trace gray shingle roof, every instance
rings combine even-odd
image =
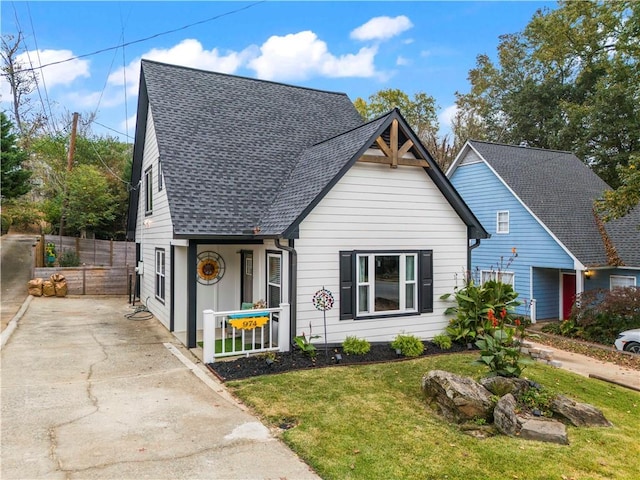
[[[364,123],[346,95],[163,64],[142,60],[142,81],[145,82],[156,134],[170,208],[176,236],[242,235],[255,226],[277,195],[284,180],[289,177],[303,151],[315,144]]]
[[[607,265],[608,261],[602,236],[593,213],[593,202],[606,190],[611,188],[571,152],[506,145],[476,141],[468,142],[509,186],[514,192],[572,253],[583,265],[592,267]],[[624,264],[628,266],[640,266],[640,232],[637,228],[640,223],[640,209],[636,209],[633,213],[618,221],[608,223],[605,227],[610,238]]]
[[[273,204],[265,216],[262,223],[262,233],[281,233],[296,221],[302,213],[313,206],[312,202],[338,178],[339,174],[362,149],[368,147],[371,140],[375,133],[392,113],[390,113],[373,121],[308,148],[300,155],[297,163]]]

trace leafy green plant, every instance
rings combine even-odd
[[[11,226],[11,218],[10,216],[3,213],[3,214],[0,215],[1,227],[1,233],[2,235],[6,234]]]
[[[543,388],[536,388],[532,387],[525,390],[516,398],[517,403],[523,407],[531,411],[539,410],[540,414],[550,418],[553,414],[551,408],[552,401],[558,396],[555,393]]]
[[[526,365],[531,363],[530,359],[521,356],[521,340],[524,335],[524,322],[517,318],[513,320],[513,324],[508,323],[510,319],[507,310],[503,308],[497,318],[491,309],[487,314],[490,324],[487,328],[486,332],[479,336],[476,345],[480,350],[480,357],[474,361],[475,364],[487,366],[491,370],[489,374],[508,377],[519,377]]]
[[[436,345],[443,350],[447,350],[451,348],[452,346],[452,339],[449,335],[442,333],[444,334],[439,334],[434,337],[432,341]]]
[[[421,340],[417,337],[413,335],[400,334],[392,341],[391,346],[394,350],[399,350],[402,355],[409,357],[416,357],[422,354],[424,350],[424,345]]]
[[[295,346],[300,349],[303,353],[307,355],[314,360],[317,355],[317,349],[313,343],[310,341],[321,337],[318,335],[312,335],[312,328],[310,322],[309,327],[309,334],[308,338],[304,332],[299,336],[295,336],[293,340],[294,340]]]
[[[370,343],[364,339],[360,339],[354,336],[347,336],[344,341],[342,345],[343,352],[346,354],[359,355],[363,355],[369,352],[371,347]]]
[[[76,267],[80,266],[81,262],[79,256],[74,252],[70,250],[65,250],[60,256],[58,260],[60,267]]]
[[[488,312],[505,310],[511,312],[522,303],[515,299],[518,295],[511,285],[496,281],[488,281],[481,285],[474,284],[473,280],[469,280],[462,289],[457,289],[453,294],[456,305],[450,307],[445,310],[445,315],[454,315],[449,324],[446,331],[453,341],[460,343],[468,343],[473,341],[478,335],[482,335],[489,326]],[[450,298],[452,294],[446,294],[440,297],[443,301]]]

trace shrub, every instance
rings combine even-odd
[[[1,227],[1,233],[2,235],[7,234],[9,229],[11,226],[11,218],[7,215],[3,213],[3,214],[0,215]]]
[[[81,264],[79,256],[73,251],[69,250],[66,250],[59,256],[58,261],[60,267],[77,267]]]
[[[344,341],[342,345],[343,352],[346,354],[359,355],[363,355],[369,352],[371,347],[369,342],[364,339],[359,339],[354,336],[347,336]]]
[[[400,351],[401,354],[408,357],[416,357],[422,354],[424,350],[424,345],[421,340],[417,337],[413,335],[409,335],[399,334],[394,340],[391,344],[392,348]]]
[[[443,350],[447,350],[451,348],[452,346],[452,339],[449,335],[442,333],[444,334],[439,334],[434,337],[432,341],[436,345]]]
[[[446,331],[455,342],[462,343],[472,342],[477,336],[482,334],[491,326],[487,315],[489,311],[498,312],[505,310],[510,315],[521,302],[516,300],[518,295],[511,285],[496,281],[488,281],[481,285],[477,285],[471,280],[466,283],[465,287],[454,292],[456,305],[445,309],[445,315],[456,315],[451,319]],[[439,298],[447,300],[452,294],[445,294]]]
[[[609,345],[614,342],[619,332],[640,326],[640,287],[625,287],[612,290],[600,289],[591,290],[580,294],[572,310],[571,319],[579,329],[578,336],[587,340]]]

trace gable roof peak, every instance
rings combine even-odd
[[[573,155],[573,152],[565,150],[552,149],[540,147],[534,147],[530,145],[525,139],[518,145],[504,143],[498,142],[492,142],[484,140],[478,140],[470,139],[466,142],[471,145],[476,144],[482,144],[494,146],[499,147],[505,147],[517,149],[537,150],[539,151],[560,153]]]

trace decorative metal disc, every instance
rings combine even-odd
[[[334,300],[332,293],[328,290],[323,287],[322,289],[317,291],[314,295],[312,300],[313,304],[317,310],[324,311],[330,310],[333,308]]]
[[[198,278],[198,283],[205,285],[213,285],[221,280],[225,272],[225,263],[222,257],[218,253],[210,251],[203,251],[198,256],[197,272]]]

